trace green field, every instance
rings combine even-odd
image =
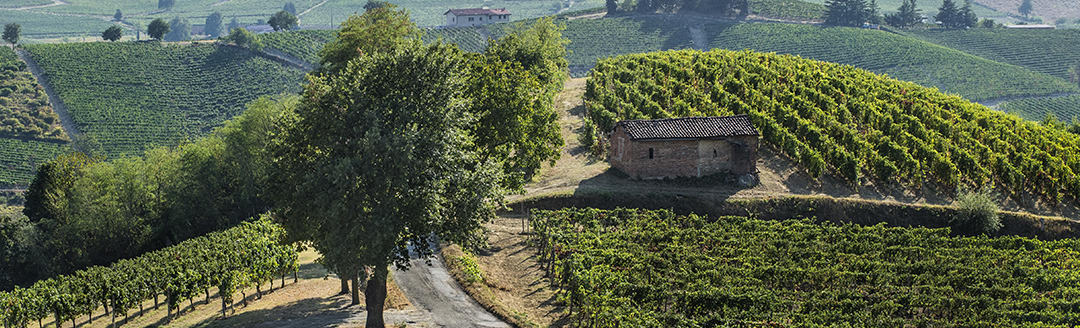
[[[692,51],[673,51],[621,56],[600,62],[587,83],[586,102],[590,116],[601,134],[610,131],[619,120],[748,114],[762,136],[762,142],[787,155],[815,178],[828,172],[858,188],[870,180],[879,185],[898,185],[910,189],[932,188],[949,192],[961,187],[999,186],[998,191],[1017,197],[1037,196],[1049,202],[1072,202],[1080,198],[1080,136],[995,111],[912,83],[900,81],[849,66],[809,60],[793,56],[739,51],[713,50],[708,52]]]
[[[710,47],[737,50],[748,49],[756,51],[799,55],[806,58],[851,65],[923,85],[938,88],[946,92],[958,94],[973,100],[989,99],[1006,96],[1035,95],[1080,91],[1075,85],[1050,75],[1025,69],[1021,67],[997,62],[913,38],[876,30],[836,27],[824,27],[790,24],[736,24],[713,24],[707,27],[711,40]]]
[[[99,43],[32,45],[27,48],[49,78],[51,84],[68,108],[79,130],[101,145],[104,152],[110,155],[136,154],[151,145],[171,145],[183,139],[201,136],[241,111],[246,103],[262,95],[299,91],[304,74],[301,70],[287,67],[242,48],[207,44],[197,45],[165,45],[149,42]]]
[[[24,140],[9,138],[0,138],[0,187],[25,187],[29,185],[37,171],[39,165],[53,159],[57,156],[72,150],[71,146],[67,143],[54,141]]]
[[[568,303],[570,321],[596,327],[619,327],[631,322],[636,327],[1072,327],[1080,324],[1076,314],[1080,268],[1080,244],[1074,239],[1046,241],[1017,237],[954,237],[945,229],[819,224],[804,220],[769,221],[740,217],[677,216],[668,211],[569,209],[533,212],[530,222],[535,233],[532,243],[538,246],[540,267],[548,273],[560,301]]]
[[[911,31],[910,34],[944,46],[960,50],[984,58],[1025,67],[1031,70],[1048,74],[1065,79],[1069,78],[1068,71],[1071,66],[1080,65],[1080,30],[1027,30],[1005,29],[972,29],[968,30],[933,30]]]

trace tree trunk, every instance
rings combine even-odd
[[[56,327],[61,327],[62,323],[61,316],[60,318],[59,312],[54,312]]]
[[[144,311],[143,303],[140,300],[139,303],[139,309],[140,307],[139,314],[137,314],[141,317],[143,315]]]
[[[248,307],[248,303],[246,297],[246,292],[245,292],[242,290],[241,290],[243,305],[245,308]]]
[[[159,296],[158,294],[154,294],[154,309],[157,310],[159,306]]]
[[[352,287],[351,294],[352,301],[350,305],[351,306],[360,304],[359,293],[360,295],[359,288],[360,284],[359,283],[358,274],[353,274],[350,279],[352,283]]]
[[[261,286],[261,282],[257,282],[256,285],[256,292],[257,290],[256,297],[257,299],[261,299],[262,295]]]
[[[209,304],[209,290],[208,288],[204,290],[205,294],[205,297],[204,304]]]
[[[116,315],[114,314],[112,315],[110,315],[111,321],[111,326],[115,327],[116,326],[115,324],[116,320]]]
[[[226,309],[227,307],[225,298],[222,294],[221,301],[221,308],[222,318],[225,318],[226,316]]]
[[[341,288],[339,294],[347,294],[350,292],[349,285],[347,278],[346,278],[342,276],[340,279],[341,284]]]
[[[388,272],[388,268],[385,264],[374,268],[374,273],[369,280],[366,289],[365,296],[367,316],[366,328],[371,328],[376,327],[381,328],[385,327],[383,316],[384,305],[387,294],[386,284]]]
[[[297,283],[298,281],[298,270],[293,272],[294,283]]]

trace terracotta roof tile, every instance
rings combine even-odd
[[[481,8],[467,8],[465,9],[451,9],[447,11],[444,15],[447,13],[452,13],[456,16],[471,15],[510,15],[510,12],[504,8],[495,9]]]
[[[735,115],[737,116],[713,117],[695,117],[649,120],[631,120],[618,122],[617,126],[622,126],[632,140],[665,139],[701,139],[721,137],[746,136],[756,136],[760,134],[753,125],[747,115]]]

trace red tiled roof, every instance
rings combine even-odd
[[[747,115],[735,115],[737,116],[713,117],[695,117],[649,120],[633,120],[617,122],[617,126],[622,126],[632,140],[665,139],[701,139],[721,137],[746,136],[756,136],[760,134],[753,125]]]
[[[495,9],[481,8],[468,8],[466,9],[451,9],[447,11],[444,15],[447,13],[452,13],[456,16],[471,15],[510,15],[510,12],[504,8]]]

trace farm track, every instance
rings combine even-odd
[[[271,48],[266,48],[259,52],[269,57],[273,60],[278,61],[293,67],[307,71],[311,71],[315,69],[315,65],[313,64],[285,53],[279,50]]]
[[[49,4],[19,7],[9,8],[0,8],[0,9],[5,10],[12,10],[19,11],[35,9],[39,9],[58,6],[63,5],[69,4],[68,2],[60,0],[53,0],[53,3]]]
[[[508,324],[495,317],[470,296],[450,274],[446,268],[441,254],[430,258],[430,265],[420,258],[411,258],[409,270],[395,270],[393,274],[395,281],[399,288],[416,308],[430,313],[435,324],[441,327],[459,327],[510,328]]]
[[[72,140],[77,140],[82,134],[76,126],[68,109],[62,100],[58,95],[49,82],[48,78],[43,72],[34,59],[23,49],[17,49],[17,56],[26,63],[28,68],[37,80],[38,84],[43,87],[54,110],[60,118],[61,124],[66,133],[70,136]]]
[[[309,8],[298,14],[297,13],[297,17],[300,17],[325,4],[330,0],[323,0],[323,1]]]

